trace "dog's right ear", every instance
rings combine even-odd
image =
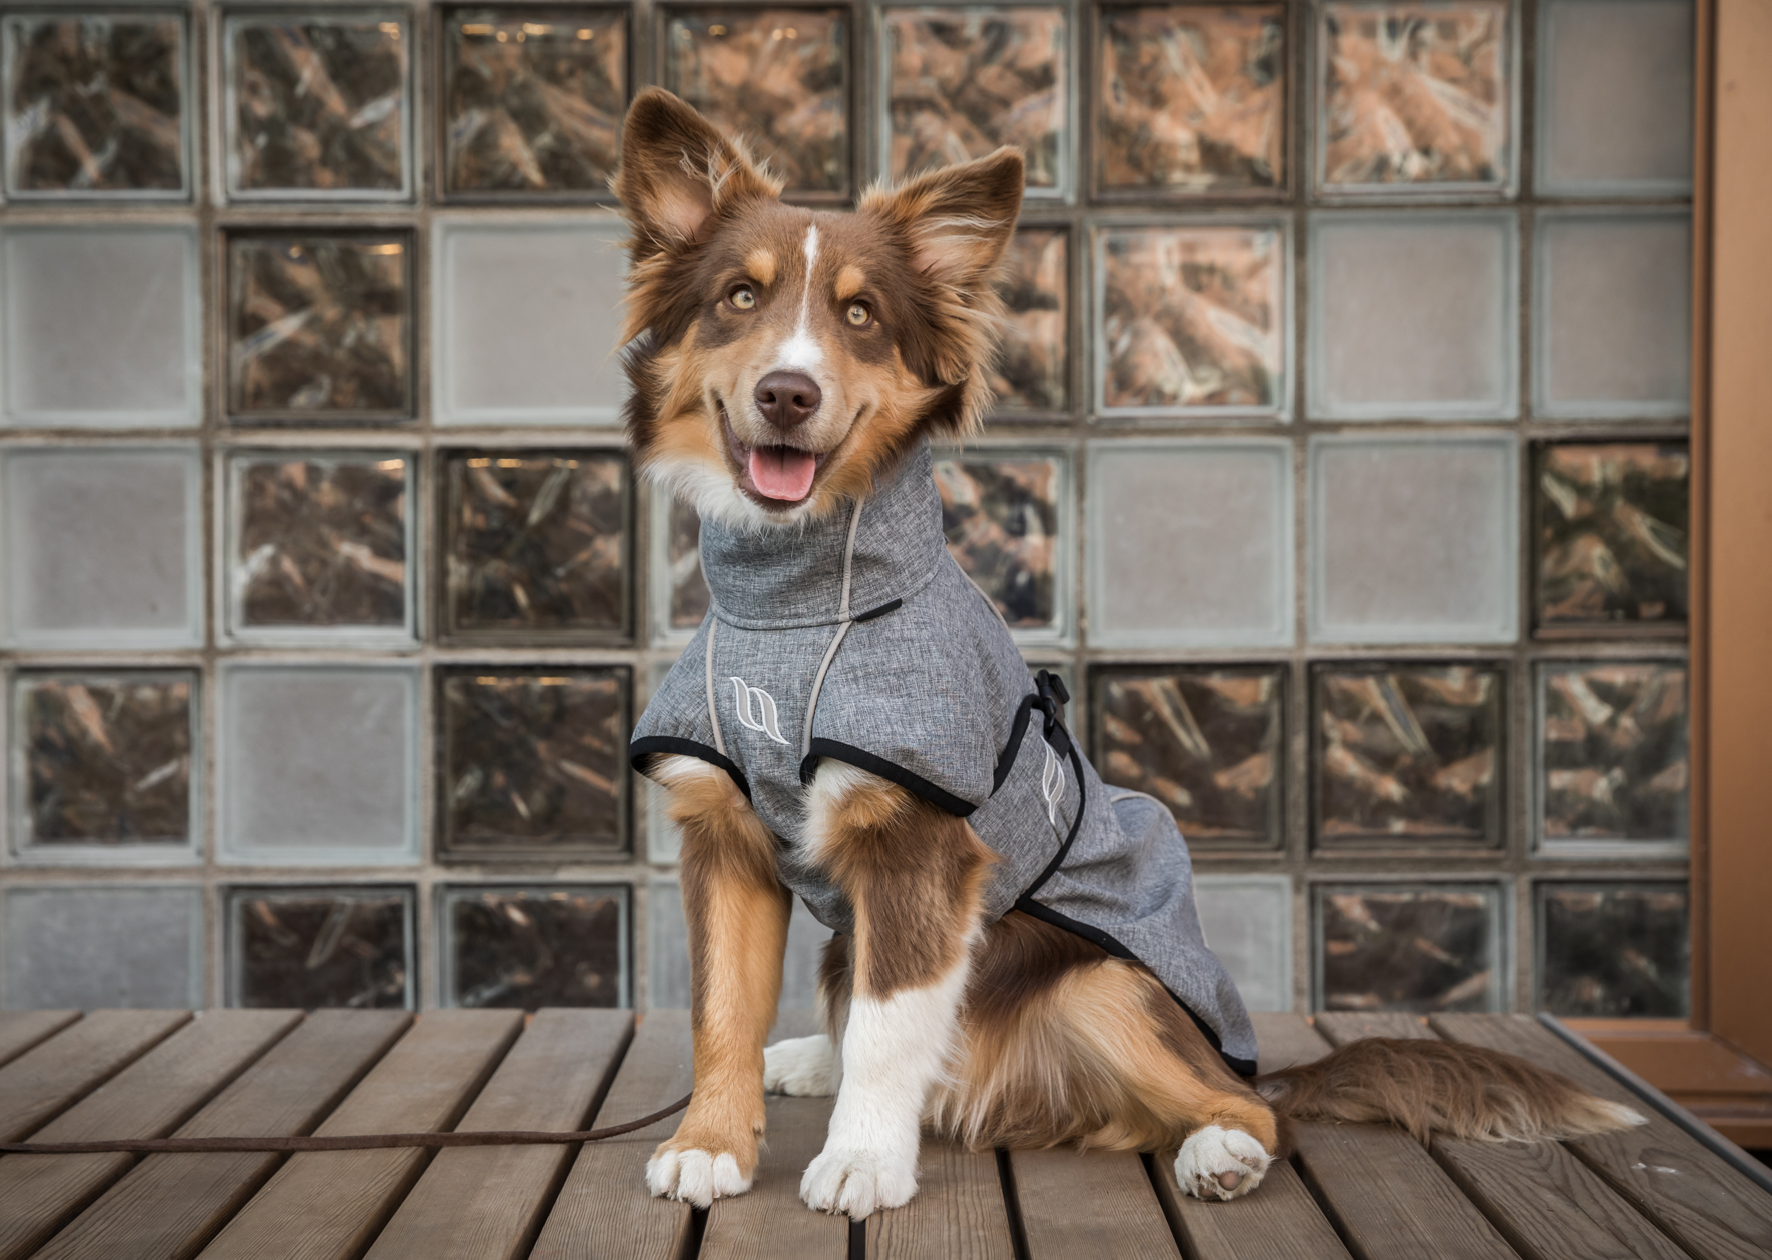
[[[666,90],[654,87],[641,92],[630,107],[624,124],[620,170],[612,186],[637,234],[633,245],[636,258],[662,252],[676,252],[707,238],[721,213],[752,198],[776,199],[782,185],[756,168],[740,145],[728,139],[691,107]]]

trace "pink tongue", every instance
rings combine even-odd
[[[748,471],[752,481],[759,493],[768,498],[789,502],[798,502],[809,494],[816,470],[816,459],[811,453],[788,447],[753,447],[750,454]]]

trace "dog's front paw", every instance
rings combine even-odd
[[[829,1036],[819,1035],[784,1040],[764,1048],[764,1086],[765,1092],[804,1097],[825,1097],[835,1093],[835,1054]]]
[[[827,1148],[807,1168],[801,1183],[801,1197],[810,1208],[831,1213],[841,1212],[858,1221],[877,1210],[902,1206],[914,1196],[917,1186],[915,1157],[897,1156],[876,1151]]]
[[[714,1199],[736,1196],[751,1189],[757,1160],[754,1149],[747,1157],[732,1151],[715,1152],[692,1145],[681,1145],[674,1139],[661,1144],[647,1163],[646,1178],[648,1189],[654,1196],[678,1199],[702,1208],[710,1206]]]
[[[1248,1193],[1259,1185],[1272,1160],[1258,1140],[1241,1130],[1209,1125],[1190,1135],[1179,1151],[1175,1166],[1177,1181],[1184,1191],[1203,1200],[1229,1200]]]

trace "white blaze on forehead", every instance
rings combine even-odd
[[[808,370],[819,365],[823,357],[823,348],[810,334],[808,321],[813,269],[818,251],[818,230],[815,224],[807,228],[803,246],[806,262],[805,276],[799,313],[793,333],[778,346],[775,370],[792,369]]]

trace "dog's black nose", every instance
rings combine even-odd
[[[817,384],[804,373],[790,371],[777,371],[766,375],[757,385],[754,396],[757,408],[766,421],[783,431],[802,425],[815,414],[822,400],[822,394]]]

